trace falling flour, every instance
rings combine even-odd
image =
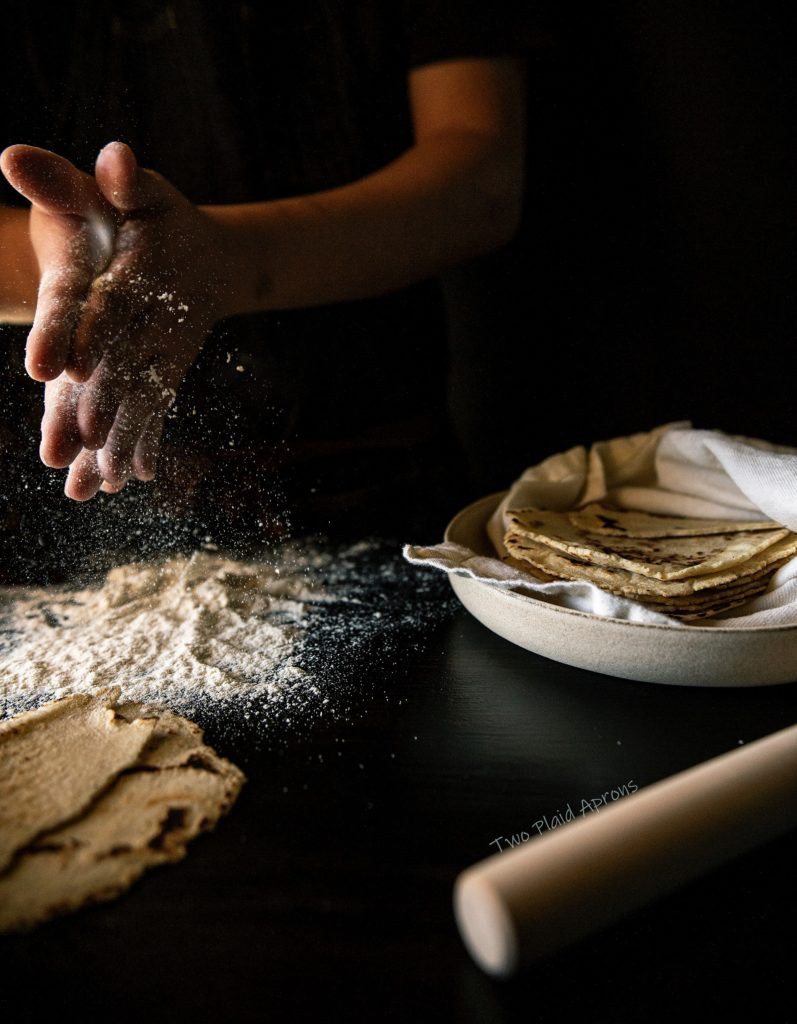
[[[306,684],[306,675],[294,660],[296,641],[306,624],[307,601],[323,601],[325,596],[306,580],[307,567],[292,573],[277,565],[236,561],[199,551],[193,555],[161,562],[124,565],[110,570],[101,586],[83,589],[51,587],[46,589],[6,588],[0,591],[0,626],[3,649],[0,655],[0,679],[5,713],[75,692],[94,692],[113,684],[122,688],[121,700],[158,701],[186,711],[199,700],[220,701],[238,698],[267,700]]]

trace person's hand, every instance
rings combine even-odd
[[[39,381],[52,380],[64,371],[69,357],[73,333],[92,282],[108,263],[111,257],[116,219],[113,209],[103,197],[94,179],[54,153],[29,146],[11,146],[0,155],[0,168],[9,182],[31,202],[29,232],[39,271],[39,287],[35,316],[26,347],[26,367],[30,376]]]
[[[219,247],[211,221],[160,175],[139,168],[131,150],[122,143],[111,143],[102,150],[95,166],[96,206],[85,218],[91,235],[98,218],[109,244],[92,265],[95,275],[82,295],[76,286],[67,294],[59,292],[43,325],[53,331],[58,341],[35,342],[42,332],[38,307],[33,336],[38,379],[47,379],[41,450],[43,461],[52,467],[70,466],[65,493],[79,501],[93,496],[98,490],[117,491],[133,475],[145,480],[153,478],[163,420],[185,374],[194,361],[213,323],[223,315],[219,299],[223,291],[217,276]],[[12,183],[34,203],[47,185],[46,157],[61,171],[63,164],[79,175],[65,160],[29,147],[12,147],[3,156],[3,168]],[[37,238],[37,255],[46,248]],[[64,324],[52,325],[61,316]],[[29,341],[28,364],[32,366]]]

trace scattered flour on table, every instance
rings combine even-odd
[[[304,628],[308,603],[326,600],[324,594],[308,580],[309,563],[288,568],[262,562],[241,562],[199,551],[193,555],[155,563],[128,564],[111,569],[99,587],[0,588],[0,689],[6,714],[40,703],[42,699],[95,691],[111,685],[121,686],[121,700],[158,701],[188,712],[197,701],[222,701],[241,698],[263,702],[312,684],[295,661],[296,640]]]
[[[51,699],[78,692],[96,692],[112,684],[121,688],[121,700],[149,702],[165,706],[213,730],[215,736],[253,730],[271,740],[285,730],[301,731],[315,721],[354,716],[374,686],[393,692],[408,664],[408,657],[458,605],[446,582],[431,573],[419,573],[402,558],[400,544],[369,538],[343,546],[304,540],[290,541],[268,555],[244,562],[213,551],[117,566],[99,584],[40,587],[0,587],[0,719],[36,707]]]

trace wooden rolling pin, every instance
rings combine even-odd
[[[797,826],[797,725],[717,757],[646,788],[509,851],[498,853],[462,872],[454,887],[454,908],[461,935],[474,960],[489,974],[508,977],[522,964],[550,954],[728,860]]]

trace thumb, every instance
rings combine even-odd
[[[101,200],[93,179],[64,158],[50,151],[27,145],[13,145],[0,153],[0,169],[10,184],[35,206],[50,214],[66,214],[84,216],[99,211]]]
[[[98,187],[106,200],[122,214],[128,214],[144,208],[157,208],[169,200],[173,189],[161,176],[140,167],[131,148],[121,141],[115,141],[108,144],[100,151],[95,164],[95,176]]]

